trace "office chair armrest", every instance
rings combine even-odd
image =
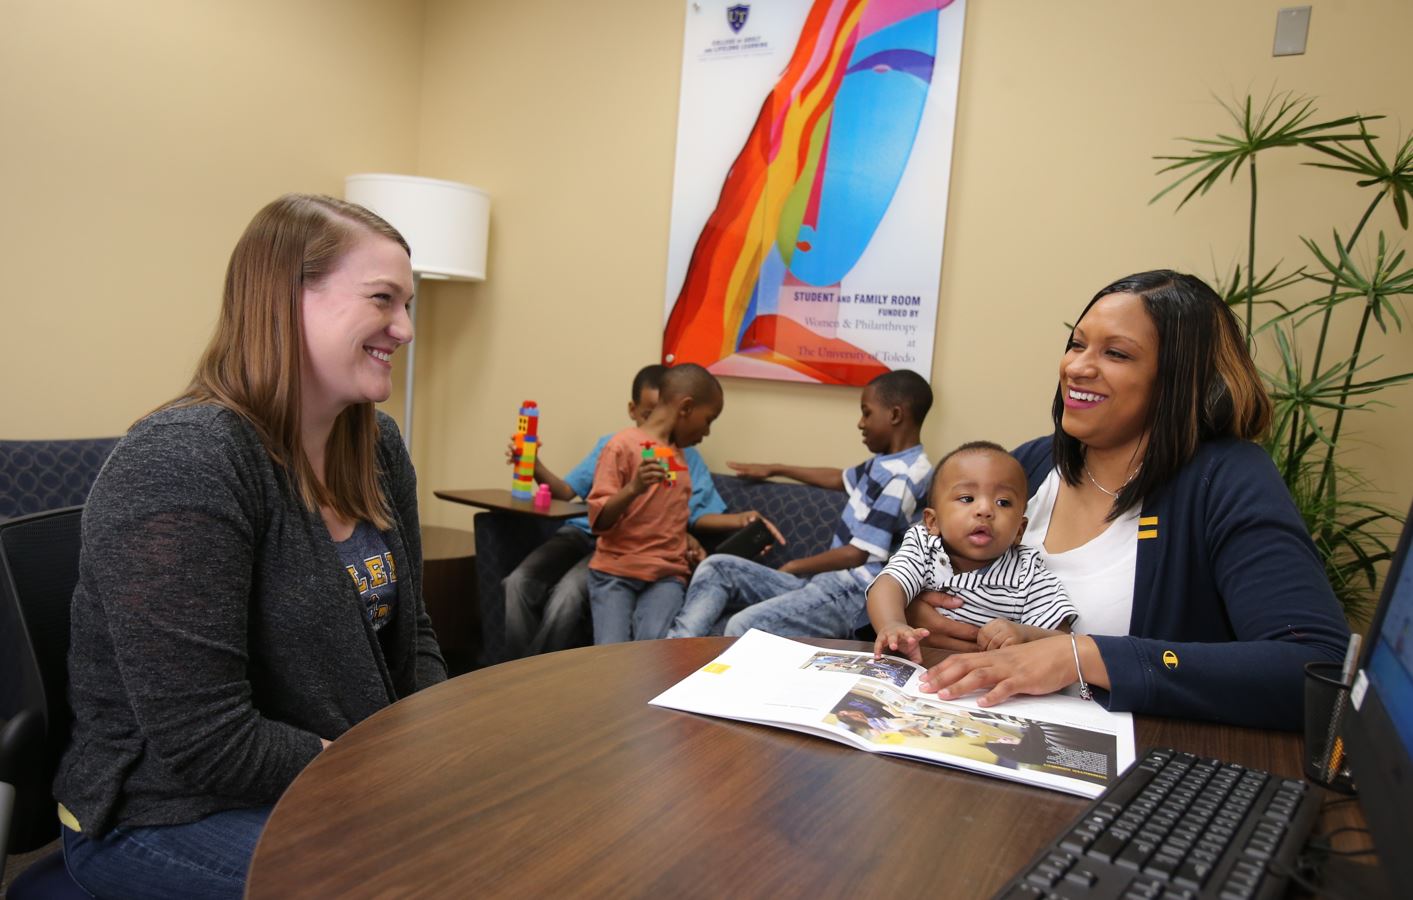
[[[0,780],[14,785],[25,780],[24,774],[30,766],[39,766],[43,756],[45,725],[42,714],[38,710],[24,709],[8,720],[0,719]]]

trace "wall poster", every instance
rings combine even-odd
[[[700,363],[717,374],[860,386],[884,371],[907,368],[930,377],[966,0],[688,0],[667,279],[663,361]]]

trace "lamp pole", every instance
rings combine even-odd
[[[410,456],[412,448],[412,442],[415,365],[418,308],[421,303],[420,284],[422,275],[414,270],[413,277],[413,300],[409,314],[414,339],[407,346],[407,356],[405,378],[405,396],[403,434],[405,445]]]

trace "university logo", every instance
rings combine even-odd
[[[749,4],[739,4],[727,8],[726,12],[728,24],[734,33],[739,33],[745,25],[749,16],[750,8]]]

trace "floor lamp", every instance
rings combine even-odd
[[[490,199],[484,191],[466,184],[422,177],[390,174],[357,174],[346,177],[345,199],[372,210],[400,231],[411,247],[415,299],[410,314],[415,334],[421,279],[480,281],[485,279]],[[408,345],[403,435],[410,453],[412,443],[416,340]]]

